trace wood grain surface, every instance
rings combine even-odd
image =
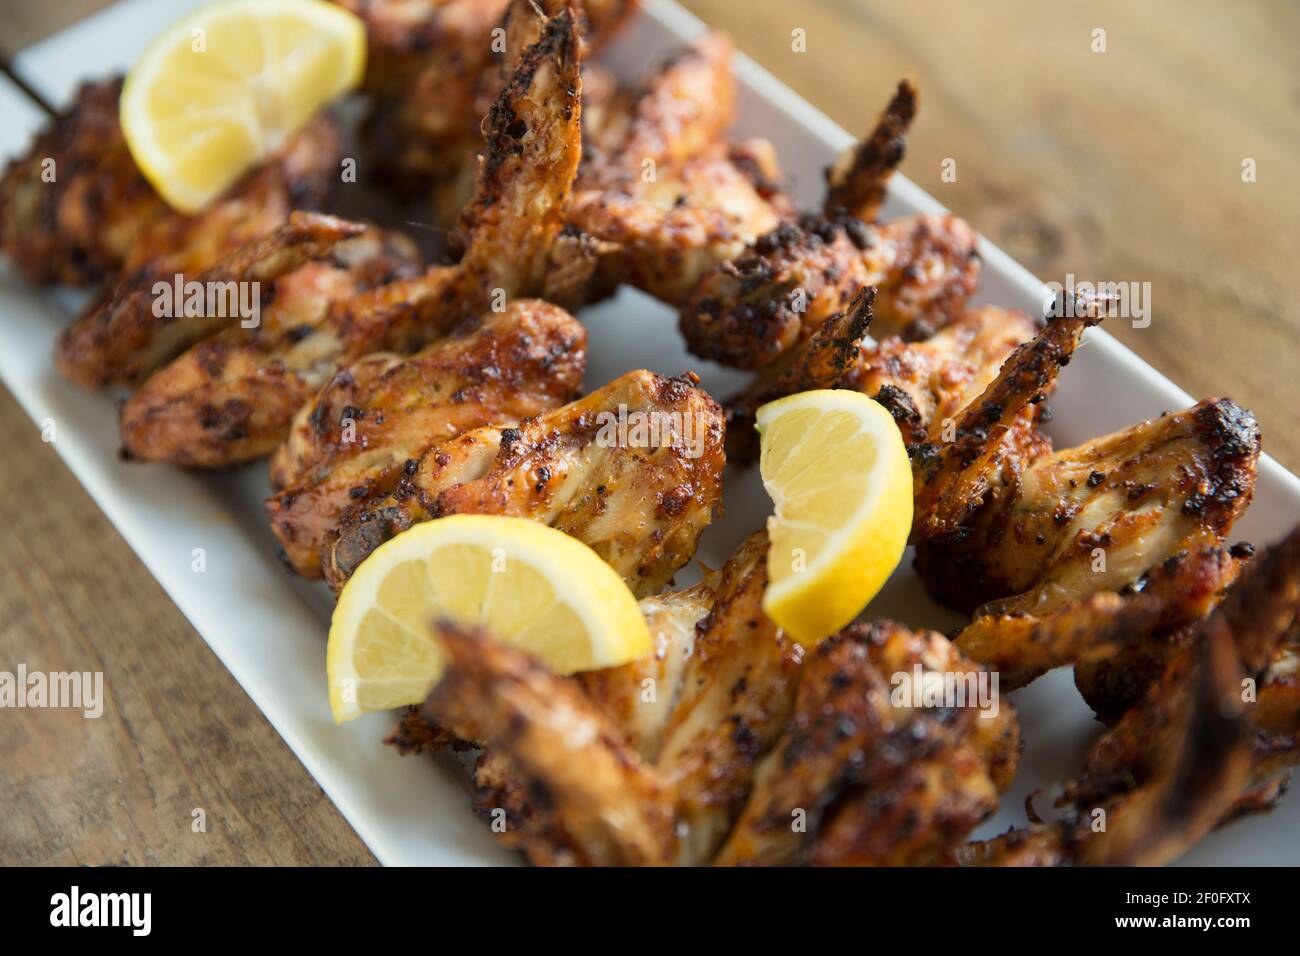
[[[1293,42],[1300,33],[1300,5],[1281,0],[1228,3],[1215,0],[1094,0],[1084,3],[1031,0],[683,0],[702,19],[733,34],[738,46],[851,131],[865,130],[900,75],[916,77],[924,99],[903,171],[1042,277],[1152,283],[1152,323],[1142,330],[1112,321],[1109,330],[1194,395],[1228,394],[1256,409],[1267,449],[1291,469],[1300,468],[1299,304],[1286,290],[1300,258],[1300,83]],[[103,717],[94,721],[60,710],[4,711],[0,722],[0,864],[289,864],[373,862],[373,858],[265,720],[115,532],[9,395],[0,391],[0,528],[0,668],[104,670],[108,699]],[[100,0],[10,0],[5,44],[20,48],[102,5]],[[956,182],[940,179],[944,159],[956,160]],[[1257,182],[1242,182],[1244,159],[1255,160]],[[795,29],[805,31],[806,53],[791,49]],[[207,832],[193,832],[195,809],[206,813]],[[1096,29],[1105,30],[1106,52],[1092,52]]]

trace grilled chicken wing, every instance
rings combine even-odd
[[[330,181],[337,171],[340,152],[339,132],[332,120],[319,116],[293,136],[279,152],[207,209],[191,218],[169,213],[134,240],[124,265],[123,278],[106,298],[94,306],[61,334],[55,349],[55,364],[67,379],[89,388],[137,380],[190,344],[188,322],[170,322],[154,314],[158,299],[155,286],[181,284],[213,268],[217,282],[242,277],[217,265],[226,256],[236,255],[240,247],[271,235],[286,222],[293,208],[313,209],[325,199]],[[312,234],[291,233],[279,251],[293,256],[292,243],[312,240]]]
[[[400,194],[412,197],[435,189],[440,195],[436,206],[451,213],[444,221],[451,224],[464,203],[472,177],[474,155],[481,146],[480,122],[486,109],[502,90],[502,73],[514,69],[518,52],[536,39],[537,9],[549,17],[566,12],[565,0],[440,0],[412,3],[407,0],[334,0],[358,13],[367,22],[370,44],[366,87],[382,96],[365,124],[365,134],[380,178]],[[597,47],[610,37],[638,6],[637,0],[584,0],[573,5],[580,32],[590,46]]]
[[[723,864],[914,865],[947,862],[972,829],[996,808],[998,791],[993,767],[1014,760],[1019,748],[1018,727],[1010,710],[983,718],[974,707],[924,707],[918,693],[909,699],[898,698],[898,675],[942,682],[946,675],[979,677],[980,668],[963,659],[938,633],[915,633],[891,621],[854,626],[822,643],[804,666],[793,714],[778,745],[761,762],[744,810],[714,862]],[[986,719],[992,722],[988,731],[977,727]]]
[[[447,733],[488,746],[475,771],[478,810],[506,812],[506,843],[520,847],[535,863],[739,863],[844,862],[855,859],[926,861],[947,858],[1010,781],[1020,749],[1015,712],[1005,705],[995,712],[927,707],[924,700],[894,701],[895,675],[919,670],[929,679],[967,681],[979,672],[937,634],[916,634],[889,622],[854,627],[828,640],[809,657],[761,612],[766,581],[767,536],[760,532],[745,542],[720,573],[687,590],[641,601],[656,647],[650,659],[569,679],[542,674],[526,655],[444,624],[438,636],[456,647],[448,673],[473,657],[474,665],[434,689],[418,721],[408,714],[397,741],[444,743]],[[515,684],[524,674],[535,692],[524,707],[516,703]],[[557,771],[589,760],[596,773],[585,779]],[[791,827],[795,810],[806,810],[807,832]],[[896,826],[920,815],[937,827]],[[895,808],[896,815],[878,815],[881,805]],[[547,696],[558,702],[552,709],[540,705]]]
[[[445,268],[402,278],[414,270],[411,260],[391,251],[393,242],[381,234],[373,235],[358,263],[339,265],[313,261],[275,282],[275,299],[256,328],[234,326],[204,340],[150,377],[123,405],[119,424],[125,453],[133,459],[207,468],[225,467],[266,457],[284,441],[296,412],[342,366],[376,350],[409,351],[428,339],[430,327],[439,319],[437,305],[454,290],[456,271]]]
[[[125,264],[137,240],[156,222],[175,216],[144,178],[128,151],[117,117],[122,81],[121,77],[81,85],[69,110],[38,135],[26,153],[10,162],[0,180],[0,248],[31,282],[83,285],[111,277]]]
[[[683,303],[705,270],[742,252],[747,245],[791,215],[791,206],[777,184],[783,179],[771,144],[763,139],[728,145],[723,138],[734,117],[735,85],[731,70],[732,46],[726,37],[712,32],[676,54],[640,89],[619,91],[584,128],[586,154],[567,219],[569,226],[606,245],[599,268],[600,285],[589,294],[588,299],[622,281],[672,304]]]
[[[111,301],[98,313],[84,317],[63,333],[56,354],[56,363],[65,377],[89,388],[141,380],[194,344],[231,325],[260,319],[260,285],[272,286],[310,261],[328,258],[365,233],[365,227],[327,215],[293,211],[285,222],[263,237],[251,241],[195,275],[158,279],[162,286],[147,282],[146,270],[118,288]],[[258,290],[257,316],[238,314],[253,289]],[[408,244],[393,249],[408,261],[415,261],[416,250]],[[354,243],[364,261],[375,242]],[[185,289],[192,280],[200,291],[195,297]],[[207,294],[209,289],[221,291],[221,296]],[[272,294],[267,305],[275,305]]]
[[[485,744],[497,759],[479,763],[480,812],[506,811],[506,843],[520,847],[536,862],[600,865],[663,865],[672,862],[676,840],[670,793],[661,786],[653,771],[572,681],[555,675],[527,654],[450,624],[442,624],[436,634],[448,658],[444,677],[434,688],[422,711],[427,720],[447,728],[460,738]],[[543,806],[534,810],[530,800],[539,800]]]
[[[279,280],[302,294],[280,301],[258,328],[231,327],[200,343],[151,377],[123,408],[122,428],[125,447],[134,457],[208,467],[238,463],[266,455],[286,438],[299,407],[341,368],[375,351],[410,353],[468,319],[543,284],[547,256],[560,224],[560,214],[578,161],[577,40],[571,16],[562,15],[548,21],[542,40],[527,51],[488,120],[488,150],[474,203],[467,209],[464,228],[469,245],[459,265],[434,267],[421,276],[390,270],[381,283],[357,287],[322,281],[322,268],[314,262]],[[232,258],[252,270],[262,268],[261,250],[242,250]],[[135,311],[137,326],[159,325],[142,306]]]
[[[361,561],[388,538],[419,521],[456,513],[497,514],[526,517],[557,527],[593,547],[641,596],[659,590],[694,552],[697,541],[719,500],[723,454],[722,410],[690,377],[668,378],[636,370],[582,399],[514,427],[487,427],[470,431],[430,449],[399,483],[391,495],[348,514],[323,557],[323,572],[337,591]]]
[[[830,316],[845,311],[862,287],[876,286],[874,333],[881,339],[896,335],[913,341],[933,334],[957,316],[976,284],[979,272],[975,233],[965,222],[951,215],[913,216],[882,225],[868,225],[849,217],[833,220],[811,215],[783,224],[758,239],[744,254],[708,272],[681,313],[681,329],[693,354],[734,367],[756,370],[771,365],[815,332]]]
[[[301,575],[320,577],[321,548],[345,511],[362,502],[392,493],[408,462],[416,462],[430,447],[471,429],[489,425],[506,427],[559,406],[577,396],[585,366],[585,329],[562,309],[537,300],[517,300],[500,313],[491,313],[452,336],[436,341],[408,359],[389,353],[374,353],[336,375],[298,414],[289,441],[280,447],[272,461],[272,484],[278,493],[266,501],[267,514],[288,563]]]
[[[1217,607],[1192,630],[1139,701],[1091,747],[1082,775],[1067,784],[1057,802],[1065,815],[1061,821],[1014,832],[967,849],[965,862],[982,865],[1157,864],[1175,858],[1213,827],[1243,811],[1258,809],[1261,795],[1276,792],[1276,775],[1300,755],[1294,738],[1281,762],[1266,727],[1282,711],[1294,722],[1300,717],[1293,705],[1276,708],[1243,703],[1243,679],[1266,677],[1295,636],[1300,600],[1300,528],[1282,542],[1248,564]],[[1092,825],[1099,819],[1107,821],[1103,831]],[[1130,604],[1117,613],[1130,614],[1135,606]]]
[[[1258,430],[1252,415],[1228,399],[1208,399],[1192,408],[1038,459],[1008,481],[1004,473],[988,483],[1002,482],[983,499],[970,498],[967,512],[935,534],[927,524],[918,541],[916,567],[933,595],[963,610],[984,604],[979,614],[1046,614],[1101,590],[1121,589],[1166,558],[1204,543],[1219,543],[1251,499],[1259,450]],[[939,499],[941,510],[953,504]]]
[[[1172,674],[1160,690],[1160,726],[1122,771],[1123,784],[1093,797],[1069,788],[1059,803],[1061,820],[1010,831],[996,839],[967,845],[957,854],[961,864],[983,866],[1159,865],[1175,859],[1205,835],[1230,811],[1250,773],[1249,728],[1240,703],[1241,668],[1233,645],[1233,633],[1217,615],[1210,618],[1176,675]]]
[[[1035,335],[1036,324],[1027,314],[989,306],[971,309],[944,330],[921,342],[907,342],[896,336],[877,342],[869,338],[874,294],[870,289],[861,291],[848,310],[830,318],[819,330],[778,364],[762,371],[750,386],[727,402],[729,462],[748,464],[755,460],[759,449],[753,420],[758,407],[767,402],[809,389],[838,388],[857,390],[877,400],[892,413],[910,449],[941,442],[946,425],[953,426],[961,411],[984,391],[1012,350]],[[1037,411],[1023,415],[1019,427],[1030,430],[1036,426]]]

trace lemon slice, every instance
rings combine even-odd
[[[616,666],[650,654],[651,638],[635,598],[620,577],[587,546],[561,532],[522,518],[461,514],[418,524],[381,546],[361,564],[342,591],[332,619],[327,650],[327,670],[331,711],[340,724],[363,713],[423,702],[442,672],[443,655],[431,636],[431,623],[440,617],[482,626],[502,641],[526,649],[559,674]]]
[[[198,211],[276,148],[325,104],[359,84],[365,67],[366,35],[362,20],[338,6],[318,0],[237,0],[205,7],[173,26],[149,46],[127,77],[120,101],[120,120],[129,149],[144,175],[169,204],[186,214]]]
[[[816,390],[790,396],[760,407],[756,422],[761,435],[760,473],[776,512],[768,521],[770,544],[768,559],[769,584],[762,603],[767,616],[802,643],[812,644],[848,625],[877,593],[901,560],[910,530],[913,504],[912,476],[907,452],[896,424],[884,408],[861,393],[845,390]]]

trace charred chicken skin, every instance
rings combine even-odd
[[[469,431],[429,449],[403,476],[390,496],[368,503],[345,516],[323,556],[323,571],[329,584],[338,591],[360,562],[386,540],[415,523],[451,514],[497,514],[529,518],[563,530],[587,544],[619,572],[639,596],[660,590],[690,557],[720,498],[723,457],[723,421],[720,407],[688,377],[666,378],[643,370],[627,374],[584,398],[511,427],[487,427]]]
[[[189,323],[168,321],[176,315],[155,316],[156,284],[171,286],[196,278],[245,245],[265,238],[285,224],[294,209],[312,210],[324,201],[338,169],[341,150],[339,132],[332,120],[322,116],[313,120],[291,137],[281,150],[201,213],[188,217],[169,212],[136,237],[123,264],[122,277],[113,289],[59,336],[55,351],[55,365],[66,378],[87,388],[135,382],[191,343],[185,331]]]
[[[0,248],[30,282],[81,285],[112,278],[126,262],[139,238],[156,222],[175,216],[144,178],[128,151],[117,117],[122,81],[121,77],[81,85],[67,111],[38,135],[26,153],[10,162],[0,180]]]
[[[1242,813],[1260,810],[1284,788],[1289,770],[1300,758],[1296,729],[1300,716],[1296,698],[1276,680],[1276,667],[1294,650],[1300,598],[1300,531],[1297,527],[1285,540],[1248,563],[1210,614],[1192,627],[1137,702],[1091,747],[1082,775],[1067,784],[1057,802],[1061,819],[1017,830],[963,850],[962,862],[975,865],[1155,865],[1174,859],[1215,827]],[[1116,612],[1127,617],[1144,632],[1148,611],[1135,601]],[[1242,700],[1245,678],[1260,690],[1257,700]]]
[[[986,720],[975,710],[911,707],[891,693],[895,673],[964,676],[980,672],[938,634],[917,634],[891,622],[853,626],[807,654],[763,616],[759,605],[765,584],[766,537],[759,534],[747,541],[719,575],[697,587],[642,603],[656,640],[655,659],[569,679],[552,676],[524,653],[497,644],[491,637],[442,624],[437,632],[452,661],[418,717],[409,714],[397,738],[403,742],[447,740],[447,734],[487,747],[475,770],[480,811],[505,810],[508,823],[503,840],[543,864],[654,865],[929,862],[950,859],[1011,778],[1019,750],[1018,723],[1008,706]],[[655,681],[654,702],[644,705],[645,680]],[[800,811],[806,814],[807,829],[791,825]],[[901,818],[926,820],[926,825],[898,826]],[[441,738],[429,733],[430,724],[446,728]],[[897,818],[871,808],[897,807]]]
[[[729,462],[748,464],[757,459],[758,443],[754,425],[755,412],[762,404],[801,391],[832,388],[853,389],[874,398],[892,413],[909,448],[917,449],[940,442],[946,427],[953,427],[962,410],[982,392],[1014,349],[1034,336],[1037,324],[1026,314],[994,307],[971,308],[944,330],[921,342],[907,342],[896,336],[877,342],[868,336],[873,318],[874,289],[862,290],[849,309],[827,320],[825,324],[777,365],[762,371],[750,386],[727,402]],[[1025,426],[1036,426],[1036,414],[1025,415]]]
[[[585,329],[563,310],[538,300],[516,300],[501,313],[493,313],[406,359],[391,353],[373,353],[339,373],[297,415],[290,437],[272,459],[272,483],[277,493],[265,502],[269,519],[290,566],[307,577],[320,577],[321,549],[347,509],[392,492],[408,463],[414,464],[430,448],[469,430],[489,425],[505,427],[556,408],[577,396],[585,364]]]

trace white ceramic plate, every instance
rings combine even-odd
[[[291,577],[279,564],[259,505],[268,488],[263,464],[215,477],[119,462],[115,404],[109,396],[85,394],[60,380],[50,362],[53,340],[80,302],[67,294],[32,291],[0,262],[0,376],[37,425],[52,419],[60,455],[184,613],[384,864],[486,864],[512,861],[469,809],[467,780],[453,760],[402,759],[379,742],[392,726],[391,717],[375,714],[338,729],[329,718],[323,655],[331,600],[323,588]],[[1060,448],[1192,402],[1188,396],[1105,333],[1094,329],[1061,379],[1051,431]],[[126,69],[149,39],[198,0],[127,0],[21,53],[16,65],[30,82],[54,102],[65,102],[79,81]],[[670,309],[626,289],[617,298],[581,313],[590,331],[589,386],[597,386],[636,366],[674,374],[693,368],[716,396],[728,395],[743,377],[701,362],[685,352]],[[1015,694],[1028,744],[1018,778],[997,816],[978,831],[987,836],[1023,822],[1025,795],[1063,779],[1079,767],[1087,745],[1099,730],[1064,669]],[[820,199],[822,168],[853,138],[743,55],[735,63],[741,88],[739,135],[762,135],[774,141],[800,202],[813,208]],[[1198,864],[1300,864],[1300,798],[1293,794],[1274,812],[1217,831],[1183,859]],[[627,75],[638,75],[704,27],[670,0],[649,0],[648,9],[605,59]],[[1300,481],[1266,456],[1261,462],[1255,502],[1233,537],[1267,544],[1300,520]],[[753,472],[727,475],[726,516],[706,534],[700,556],[714,567],[765,518],[770,505]],[[994,246],[983,243],[984,272],[978,300],[1038,311],[1042,284]],[[959,620],[927,600],[908,560],[868,612],[947,630]],[[0,84],[0,160],[20,152],[40,125],[42,116],[14,87]],[[894,177],[885,218],[941,210],[941,204],[901,177]],[[864,101],[863,130],[891,91],[891,78],[877,78]],[[206,573],[191,571],[195,547],[206,552]],[[425,219],[424,209],[410,209],[406,218]]]

